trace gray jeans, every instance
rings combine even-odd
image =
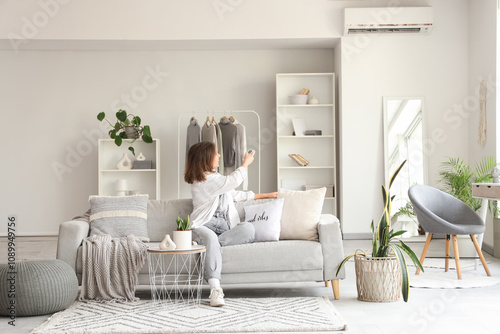
[[[206,247],[205,264],[205,270],[204,274],[205,280],[212,278],[216,278],[221,280],[222,262],[222,246],[225,246],[250,243],[254,240],[255,232],[253,224],[246,222],[242,222],[230,229],[227,221],[222,217],[214,217],[211,220],[203,225],[193,230],[193,240]]]

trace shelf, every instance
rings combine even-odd
[[[288,135],[286,136],[278,136],[278,138],[283,139],[288,139],[295,138],[299,139],[308,138],[332,138],[335,136],[331,135],[316,135],[298,136]]]
[[[335,167],[333,166],[282,166],[278,168],[281,169],[332,169]]]
[[[332,107],[335,105],[331,104],[305,104],[301,105],[299,104],[295,105],[285,104],[278,104],[278,107],[281,108],[281,107],[292,108],[305,107],[309,108],[328,107]]]
[[[276,127],[277,159],[277,187],[294,190],[300,190],[306,185],[326,184],[336,186],[337,171],[335,167],[337,158],[335,149],[336,143],[335,73],[277,73],[276,78]],[[310,89],[310,96],[314,96],[322,103],[318,104],[290,104],[289,96],[296,94],[303,88]],[[322,131],[322,135],[297,136],[291,135],[295,132],[294,123],[295,119],[303,121],[306,129]],[[323,204],[322,213],[336,214],[338,197],[327,196]],[[300,166],[290,159],[288,153],[300,154],[311,163],[307,166]]]
[[[134,169],[124,170],[114,169],[110,169],[106,170],[101,170],[101,172],[107,172],[105,173],[116,172],[121,172],[119,173],[126,172],[156,172],[156,169]]]

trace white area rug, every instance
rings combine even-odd
[[[54,334],[63,333],[68,334],[101,333],[229,333],[252,332],[306,332],[311,331],[334,332],[342,331],[347,329],[347,325],[328,298],[324,297],[307,297],[303,298],[245,298],[225,299],[226,306],[218,308],[203,304],[199,306],[188,305],[179,303],[158,305],[149,300],[141,300],[136,302],[120,303],[75,302],[69,309],[55,314],[43,324],[32,331],[31,334]]]
[[[477,288],[491,286],[500,283],[500,278],[492,276],[487,276],[482,266],[478,266],[478,270],[468,270],[466,271],[462,270],[462,279],[458,281],[456,271],[454,270],[446,272],[443,270],[433,269],[425,269],[425,272],[415,276],[414,271],[410,273],[410,286],[416,288],[436,288],[440,289],[453,288]]]
[[[440,268],[444,269],[445,267],[445,259],[443,258],[436,259],[434,258],[426,258],[423,265],[424,269],[427,268]],[[476,260],[472,259],[461,259],[460,262],[460,266],[463,270],[463,268],[467,268],[474,267],[475,265]],[[450,259],[449,262],[449,268],[453,270],[457,269],[456,268],[456,264],[454,259]],[[414,265],[410,260],[407,266],[411,267],[410,266],[414,267]],[[482,271],[482,266],[480,262],[479,261],[478,266]],[[489,261],[486,262],[489,263]]]

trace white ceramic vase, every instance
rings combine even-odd
[[[162,250],[172,250],[176,249],[176,245],[172,240],[170,236],[170,235],[167,234],[163,240],[159,245],[159,248]]]
[[[123,155],[121,159],[118,162],[116,166],[119,170],[128,170],[132,169],[132,161],[131,161],[126,153],[123,153]]]
[[[139,161],[144,161],[146,159],[142,152],[140,152],[137,157],[136,160]]]
[[[177,246],[177,249],[191,249],[192,245],[192,232],[191,230],[181,231],[176,230],[174,231],[173,232],[173,238],[174,242]]]

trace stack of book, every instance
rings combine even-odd
[[[298,154],[289,154],[288,156],[293,160],[300,166],[307,166],[309,163],[309,161],[308,161],[300,155]]]

